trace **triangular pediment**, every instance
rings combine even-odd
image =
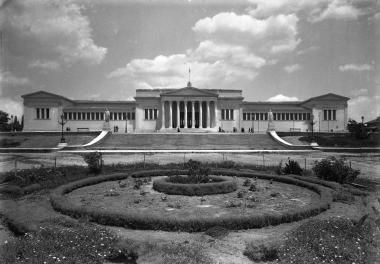
[[[209,91],[193,87],[186,87],[182,88],[161,94],[163,96],[186,96],[190,97],[192,96],[201,97],[199,96],[206,97],[217,97],[218,95]]]
[[[313,97],[303,102],[302,105],[306,105],[311,104],[318,102],[326,102],[326,101],[330,102],[334,101],[335,102],[347,102],[350,98],[332,93],[327,93],[329,94],[320,95],[322,96]]]
[[[42,99],[61,99],[66,100],[71,102],[72,100],[69,99],[60,95],[54,94],[55,93],[51,93],[44,91],[38,91],[36,92],[35,92],[23,95],[21,96],[25,99],[35,98]]]

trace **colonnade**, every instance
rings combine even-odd
[[[217,105],[216,101],[187,100],[178,101],[170,100],[161,101],[161,125],[162,123],[161,129],[165,129],[166,120],[169,118],[169,128],[174,128],[179,127],[188,128],[209,128],[216,125],[217,108],[216,105]],[[203,120],[203,102],[207,103],[206,104],[206,113],[205,120]],[[165,107],[166,102],[168,103],[169,111],[169,117],[166,116]],[[174,115],[174,103],[176,103],[176,110]],[[210,103],[213,102],[213,109],[211,110]],[[213,111],[213,120],[211,120],[211,111]],[[180,109],[180,104],[183,103],[183,109]],[[188,119],[188,112],[191,116],[191,119]],[[183,113],[182,120],[180,115],[181,111]],[[206,127],[203,126],[204,121],[206,121]],[[190,107],[188,107],[188,103],[192,103]],[[175,120],[176,127],[173,124]],[[196,119],[196,113],[198,114]]]

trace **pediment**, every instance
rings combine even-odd
[[[192,87],[184,87],[186,88],[181,88],[173,91],[167,92],[162,94],[162,96],[185,96],[189,97],[193,96],[198,97],[217,97],[218,95],[209,91]]]
[[[332,93],[327,93],[329,94],[320,95],[322,96],[313,97],[303,102],[301,105],[311,105],[316,103],[331,102],[347,102],[350,98]]]
[[[73,101],[69,99],[60,95],[55,94],[44,91],[39,91],[32,93],[23,95],[21,96],[25,99],[35,99],[33,98],[40,99],[62,99],[71,102]]]

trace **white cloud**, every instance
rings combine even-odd
[[[104,58],[108,49],[96,45],[92,38],[92,31],[88,18],[82,15],[82,6],[70,0],[30,0],[26,1],[16,0],[5,6],[4,14],[5,12],[5,26],[23,36],[28,38],[32,41],[37,41],[46,53],[51,52],[58,54],[61,59],[68,64],[80,61],[86,62],[90,64],[99,64]]]
[[[152,59],[135,59],[131,61],[124,67],[117,69],[109,74],[107,78],[120,78],[126,82],[131,84],[136,88],[175,88],[184,87],[188,78],[188,69],[191,65],[191,81],[194,86],[203,88],[212,87],[218,87],[225,86],[226,88],[232,83],[239,81],[243,79],[252,81],[257,73],[251,69],[235,66],[222,60],[217,60],[213,62],[198,61],[185,54],[176,54],[169,56],[160,55]]]
[[[296,97],[290,97],[280,94],[277,95],[272,97],[271,97],[266,101],[273,102],[281,102],[285,101],[283,102],[294,101],[298,101],[300,100]]]
[[[364,71],[368,71],[372,70],[373,67],[371,65],[367,64],[360,64],[362,65],[356,64],[344,64],[346,65],[341,65],[339,66],[339,70],[343,72],[350,71],[354,71],[359,72]]]
[[[298,30],[297,29],[298,18],[295,14],[271,16],[265,19],[257,19],[247,14],[238,15],[233,12],[223,12],[212,17],[208,17],[200,20],[194,25],[193,30],[202,38],[216,42],[238,45],[243,45],[258,53],[273,53],[288,52],[295,49],[300,41],[297,37]]]
[[[317,50],[320,48],[315,46],[310,46],[310,47],[300,50],[297,53],[297,55],[302,55],[312,53],[312,52]]]
[[[24,86],[30,83],[30,81],[28,78],[22,77],[18,77],[14,75],[9,71],[0,71],[0,95],[2,94],[3,88],[7,87],[11,87]]]
[[[23,113],[23,107],[22,102],[16,101],[10,98],[0,98],[0,110],[1,110],[9,114],[10,115],[14,115],[18,116],[18,117],[21,122],[21,117]]]
[[[347,19],[351,20],[356,19],[362,14],[372,12],[370,6],[374,5],[370,0],[366,1],[356,0],[299,0],[248,0],[254,6],[250,11],[250,15],[258,18],[262,18],[280,14],[286,14],[302,12],[305,12],[310,22],[319,22],[328,19]]]
[[[211,41],[207,40],[202,42],[201,42],[197,48],[194,52],[189,51],[190,55],[196,59],[205,61],[228,60],[231,64],[240,66],[245,67],[260,68],[267,64],[264,58],[257,56],[251,52],[245,47],[241,46],[225,44],[217,44]]]
[[[33,68],[39,68],[45,70],[57,70],[60,66],[60,64],[58,62],[49,60],[36,60],[30,63],[29,63],[28,67]]]
[[[292,65],[288,65],[283,68],[286,72],[290,74],[291,73],[298,71],[302,68],[299,64],[294,64]]]
[[[356,119],[354,120],[359,121],[361,120],[361,116],[364,116],[365,120],[365,122],[375,118],[380,115],[380,97],[379,95],[373,96],[361,95],[348,101],[348,117],[351,118]]]

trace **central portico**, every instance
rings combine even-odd
[[[136,90],[136,131],[142,131],[153,130],[167,132],[180,130],[190,132],[212,131],[217,132],[218,128],[223,126],[223,121],[232,127],[238,126],[234,121],[239,119],[239,110],[243,99],[241,90],[202,89],[192,87],[190,81],[186,87],[178,89],[140,89]]]
[[[217,114],[217,104],[218,94],[202,90],[193,87],[192,88],[190,82],[187,87],[178,90],[166,92],[160,94],[161,100],[161,130],[174,129],[172,128],[197,129],[205,129],[216,128],[217,124],[216,120]]]

